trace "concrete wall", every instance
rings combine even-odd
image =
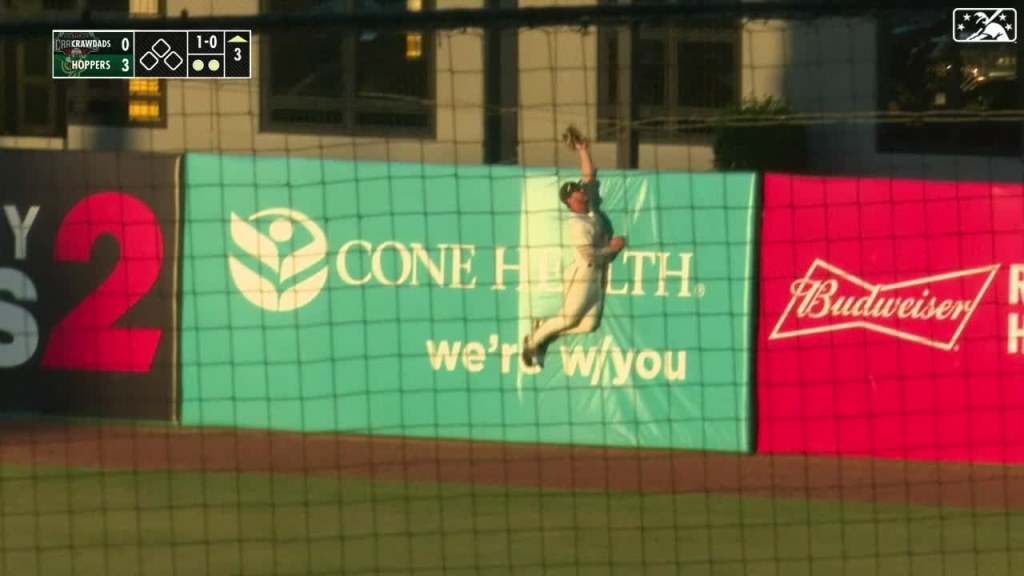
[[[597,132],[598,74],[598,35],[596,29],[565,28],[522,30],[519,35],[520,86],[520,163],[527,166],[571,166],[577,163],[576,156],[561,143],[559,137],[567,124],[574,123],[591,136]],[[640,143],[638,166],[643,169],[710,170],[713,159],[709,140],[692,145],[655,145]],[[616,144],[612,142],[596,142],[591,150],[596,166],[614,166],[616,161]],[[548,5],[594,5],[593,0],[520,0],[520,7],[534,7]]]
[[[782,93],[781,78],[783,74],[781,55],[782,41],[776,24],[760,22],[743,22],[739,49],[740,53],[740,94],[744,97]],[[686,145],[663,144],[659,145],[645,144],[641,142],[639,150],[639,164],[641,168],[660,169],[712,170],[714,158],[710,136],[700,136]]]
[[[598,77],[597,72],[597,31],[563,28],[523,29],[519,34],[519,162],[526,166],[572,166],[578,163],[576,155],[561,143],[560,136],[569,123],[575,124],[588,135],[594,135],[597,130]],[[615,143],[595,142],[591,152],[597,166],[614,166],[616,153]],[[520,7],[591,5],[597,3],[593,0],[520,0]]]

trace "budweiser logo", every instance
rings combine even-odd
[[[953,348],[997,273],[999,264],[888,284],[871,284],[822,260],[816,259],[803,278],[793,282],[790,289],[790,300],[769,338],[773,340],[852,329],[864,329],[948,351]]]

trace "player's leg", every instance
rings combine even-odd
[[[588,295],[587,304],[583,315],[576,325],[563,331],[561,335],[583,334],[595,331],[600,325],[603,309],[604,300],[602,290],[604,284],[596,280],[591,280],[590,285],[591,292]]]
[[[600,325],[601,316],[603,304],[600,298],[596,299],[590,300],[586,306],[584,314],[576,325],[565,329],[559,332],[558,336],[589,333],[595,331]],[[549,339],[535,346],[535,358],[538,363],[542,365],[546,357],[548,346],[554,339]]]
[[[597,302],[589,308],[576,326],[563,331],[562,335],[582,334],[594,332],[600,327],[601,319],[601,310],[602,306]]]
[[[543,321],[529,338],[532,345],[540,345],[572,328],[577,326],[589,308],[586,285],[579,283],[567,289],[561,308],[559,312]]]
[[[578,325],[590,307],[591,290],[582,274],[572,274],[566,280],[566,288],[564,292],[562,305],[558,313],[540,323],[536,330],[525,338],[523,344],[523,360],[528,366],[532,365],[538,348],[544,347],[552,340],[565,331]]]

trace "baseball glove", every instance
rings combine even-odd
[[[588,141],[585,136],[575,126],[570,124],[563,134],[563,142],[567,145],[569,149],[574,151],[578,149],[578,144],[584,144]]]

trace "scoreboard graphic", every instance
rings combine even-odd
[[[53,44],[52,66],[54,79],[71,78],[107,79],[144,78],[177,79],[198,78],[224,78],[251,79],[251,30],[232,31],[224,30],[207,31],[187,30],[136,31],[132,30],[54,30],[52,34]]]

